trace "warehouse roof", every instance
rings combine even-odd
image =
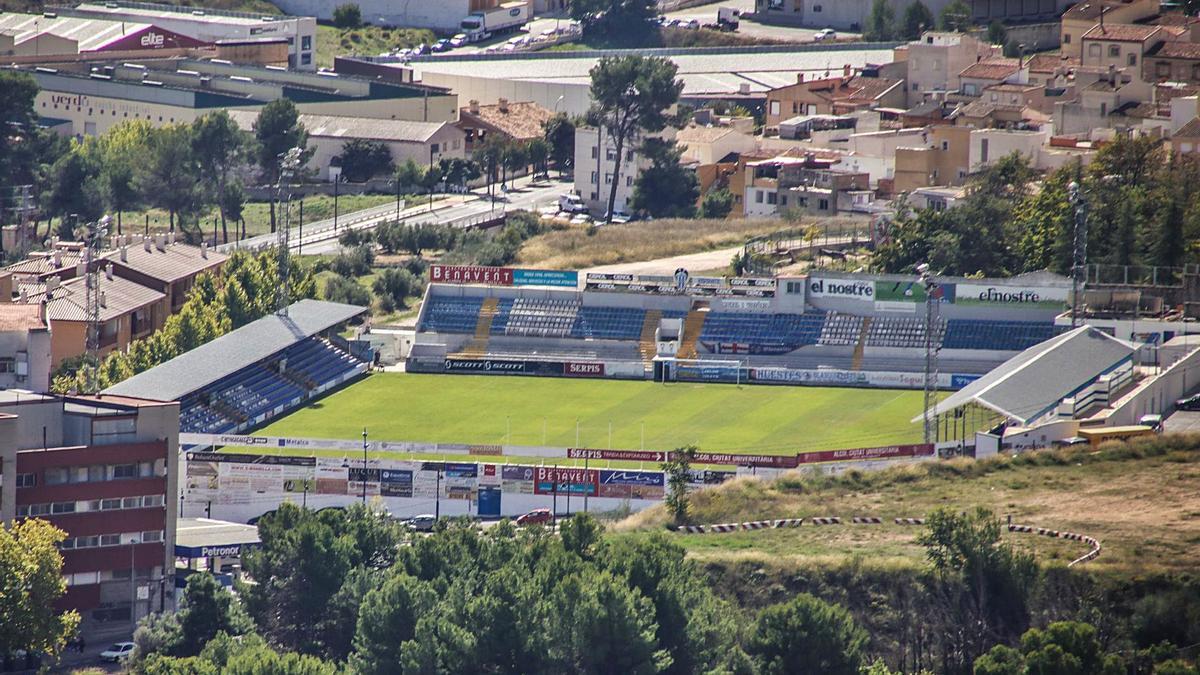
[[[932,411],[940,416],[962,406],[973,403],[995,411],[1023,425],[1027,425],[1054,409],[1060,401],[1075,394],[1089,384],[1132,359],[1136,347],[1090,326],[1082,326],[1027,349],[938,403]]]
[[[288,316],[270,315],[250,323],[162,364],[106,389],[103,393],[163,401],[178,400],[242,369],[268,358],[301,341],[366,312],[367,308],[344,304],[306,299],[292,304],[288,309]]]
[[[128,35],[150,27],[148,23],[135,23],[105,19],[66,17],[53,15],[10,13],[0,13],[0,32],[12,35],[17,45],[41,35],[50,35],[76,41],[80,52],[97,50]]]
[[[353,139],[357,138],[389,142],[410,142],[423,143],[428,141],[449,123],[445,122],[427,122],[343,116],[300,114],[297,119],[310,137],[323,137]],[[258,111],[230,110],[229,114],[243,131],[250,131],[258,117]]]

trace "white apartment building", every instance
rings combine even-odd
[[[603,215],[607,209],[607,203],[613,183],[616,166],[616,144],[611,135],[602,128],[590,127],[580,127],[575,130],[574,188],[594,215]],[[621,164],[613,212],[628,212],[627,205],[633,194],[635,182],[640,171],[648,167],[649,163],[638,150],[644,137],[627,140],[623,149],[624,158]],[[675,130],[669,128],[655,136],[665,138],[674,138]]]
[[[907,44],[907,106],[912,107],[926,99],[930,92],[956,91],[960,85],[959,74],[969,66],[989,57],[1002,56],[1002,47],[998,45],[993,46],[966,34],[929,31],[923,34],[919,40]]]

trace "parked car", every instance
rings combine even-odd
[[[450,47],[456,48],[464,46],[468,41],[467,35],[459,33],[453,36],[449,41]]]
[[[133,642],[119,642],[112,645],[107,649],[99,654],[99,658],[103,661],[115,663],[120,663],[126,661],[132,654],[135,646]]]
[[[553,518],[550,509],[543,508],[533,510],[518,517],[515,522],[518,526],[537,525],[543,525],[549,523]]]
[[[1179,399],[1175,401],[1175,409],[1180,410],[1191,411],[1200,410],[1200,394],[1196,394],[1189,397]]]
[[[558,205],[559,210],[574,214],[585,213],[589,210],[579,194],[567,194],[559,196]]]
[[[836,39],[836,32],[830,28],[825,28],[817,32],[813,37],[813,41],[830,41]]]
[[[691,19],[682,24],[682,27],[689,30],[698,30],[700,27],[700,22],[695,19]]]
[[[575,215],[570,219],[570,223],[574,225],[588,225],[592,223],[591,217],[586,213],[580,213]]]
[[[430,47],[423,43],[416,45],[412,50],[412,55],[424,55],[430,53]]]
[[[451,47],[451,43],[449,39],[439,39],[431,48],[433,52],[443,52],[449,50]]]
[[[629,222],[633,219],[628,213],[618,210],[613,212],[610,222],[614,224],[624,224]]]
[[[430,532],[433,530],[437,520],[436,516],[431,514],[421,514],[408,519],[402,522],[407,527],[418,532]]]

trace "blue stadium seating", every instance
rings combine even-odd
[[[308,339],[292,346],[266,363],[259,363],[243,369],[211,385],[181,401],[180,431],[200,433],[226,433],[236,430],[247,422],[283,406],[287,406],[325,385],[329,384],[358,367],[360,362],[324,340]],[[286,377],[278,372],[279,359],[286,359]]]
[[[427,303],[422,324],[418,330],[425,332],[464,333],[474,333],[481,308],[483,302],[481,298],[464,298],[440,296],[431,296]],[[511,308],[511,301],[507,302]]]
[[[749,344],[753,351],[773,352],[790,351],[803,346],[816,344],[826,317],[823,312],[809,312],[802,314],[774,314],[711,312],[706,319],[699,340],[707,342],[736,342]]]
[[[943,349],[964,349],[1020,351],[1051,338],[1063,330],[1051,323],[1036,322],[950,319],[947,323],[946,333],[943,342]]]

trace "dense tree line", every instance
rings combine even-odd
[[[1151,595],[1134,603],[1140,616],[1131,636],[1114,634],[1110,618],[1070,604],[1090,596],[1088,577],[1063,570],[1038,570],[1031,558],[1001,541],[998,520],[990,511],[932,513],[919,541],[928,554],[928,567],[915,577],[892,570],[871,589],[856,575],[824,580],[810,570],[787,580],[788,588],[760,588],[768,579],[710,577],[665,535],[604,536],[597,521],[586,514],[561,522],[558,537],[539,527],[518,529],[506,522],[482,532],[468,522],[442,522],[430,537],[400,532],[389,518],[365,505],[313,513],[289,503],[259,521],[263,546],[243,561],[253,583],[238,586],[238,601],[210,580],[190,579],[180,614],[146,619],[137,634],[137,673],[209,673],[235,657],[270,662],[278,673],[697,673],[889,675],[894,672],[999,675],[1197,675],[1176,646],[1195,640],[1197,599],[1184,587],[1177,599]],[[749,598],[765,589],[785,597],[780,603],[757,605]]]
[[[1087,211],[1088,263],[1107,265],[1177,266],[1197,261],[1200,250],[1200,163],[1191,157],[1171,155],[1158,140],[1146,137],[1131,139],[1120,138],[1101,148],[1087,168],[1071,163],[1047,174],[1040,181],[1025,159],[1014,153],[968,179],[966,196],[958,206],[942,211],[915,211],[901,206],[884,242],[878,249],[874,263],[885,272],[910,272],[922,261],[943,274],[1002,276],[1045,269],[1065,274],[1071,271],[1076,209],[1070,198],[1069,184],[1076,182]]]
[[[266,249],[255,254],[244,251],[233,251],[218,276],[203,274],[198,277],[185,302],[177,312],[167,317],[162,328],[145,338],[133,341],[126,351],[113,351],[102,360],[98,369],[99,388],[103,389],[197,347],[273,311],[276,307],[279,278],[277,270],[278,258],[274,249]],[[83,391],[91,367],[86,356],[66,361],[52,377],[52,391],[62,393],[74,390]],[[315,281],[311,270],[301,265],[290,277],[289,297],[294,301],[315,296]]]

